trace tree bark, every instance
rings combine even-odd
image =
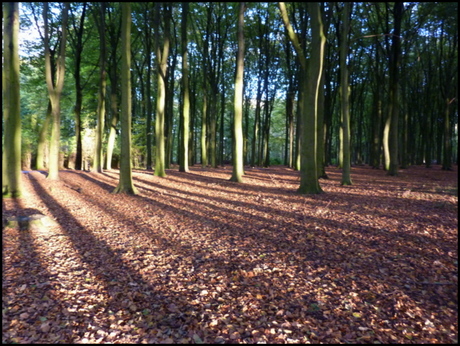
[[[180,154],[179,171],[188,173],[189,169],[188,165],[189,161],[188,153],[189,141],[189,124],[190,102],[190,96],[188,72],[188,57],[187,42],[188,44],[187,35],[187,23],[189,3],[185,1],[182,5],[182,67],[183,109],[181,115],[181,133]]]
[[[243,109],[243,86],[244,64],[244,51],[245,47],[244,32],[244,19],[245,3],[240,1],[239,9],[237,34],[238,38],[237,64],[235,82],[234,110],[233,139],[233,170],[230,180],[236,182],[243,182],[242,177],[244,173],[243,152],[243,131],[242,127]]]
[[[22,196],[21,168],[21,128],[20,105],[20,82],[19,59],[19,45],[18,41],[19,31],[19,2],[6,2],[4,10],[4,67],[2,79],[3,79],[3,100],[4,104],[3,115],[5,123],[4,134],[4,145],[2,159],[3,163],[2,168],[2,196],[17,198]]]
[[[100,4],[100,14],[99,16],[100,22],[98,27],[100,40],[100,74],[98,98],[97,125],[95,150],[93,162],[93,169],[98,172],[103,172],[103,160],[102,143],[104,128],[105,115],[106,83],[106,54],[105,31],[105,10],[106,4],[102,1]]]
[[[343,154],[342,171],[342,176],[341,185],[352,185],[351,176],[350,136],[350,125],[349,102],[349,85],[347,61],[348,49],[349,44],[348,37],[349,29],[350,25],[349,21],[352,5],[350,2],[345,2],[343,10],[342,25],[340,45],[340,54],[341,96],[342,134],[342,139],[341,146]]]
[[[127,2],[121,3],[122,11],[122,28],[121,32],[122,52],[122,66],[121,73],[122,91],[121,110],[122,114],[121,121],[121,146],[120,169],[120,173],[119,182],[113,193],[118,193],[137,194],[137,190],[134,186],[132,178],[131,145],[131,97],[131,37],[131,3]]]
[[[60,100],[64,83],[65,67],[65,51],[67,32],[68,13],[70,4],[65,2],[62,17],[62,35],[60,45],[60,52],[57,60],[56,79],[55,87],[53,84],[51,70],[51,62],[49,44],[48,4],[45,1],[43,13],[45,29],[45,69],[47,86],[52,109],[52,124],[49,154],[49,161],[48,174],[47,178],[51,180],[59,180],[59,174],[60,130],[61,121],[60,112]]]

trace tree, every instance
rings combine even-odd
[[[401,32],[401,25],[404,8],[403,2],[395,2],[394,7],[394,30],[392,36],[392,45],[389,65],[390,81],[390,107],[388,116],[390,119],[389,127],[388,144],[389,149],[388,152],[390,157],[388,171],[388,175],[398,175],[398,140],[399,106],[400,108],[399,99],[399,74],[401,55],[401,40],[400,36]]]
[[[44,4],[43,14],[45,31],[45,59],[46,83],[48,88],[49,98],[51,103],[52,119],[52,124],[50,145],[49,154],[49,168],[47,178],[51,180],[59,180],[59,173],[60,135],[61,119],[60,100],[64,84],[65,66],[65,52],[67,32],[68,13],[70,4],[68,3],[64,3],[64,8],[62,11],[62,33],[60,45],[60,53],[57,60],[56,79],[56,85],[54,86],[52,78],[51,67],[50,47],[49,46],[48,4],[46,1]]]
[[[137,189],[134,187],[132,178],[131,147],[131,75],[130,71],[131,65],[131,4],[126,2],[121,3],[122,9],[122,28],[121,32],[122,50],[122,65],[121,80],[122,84],[121,117],[121,147],[120,170],[120,176],[118,185],[112,193],[118,193],[137,194]]]
[[[190,95],[188,74],[189,74],[188,70],[187,29],[187,22],[189,3],[185,1],[182,5],[182,84],[183,106],[180,123],[181,125],[181,134],[179,171],[184,172],[189,172],[188,163],[189,159],[188,155],[189,137],[189,124],[190,102]]]
[[[84,44],[83,37],[85,20],[87,7],[87,3],[83,1],[83,7],[80,16],[78,26],[76,22],[76,13],[73,13],[72,7],[70,10],[72,14],[72,23],[73,31],[69,31],[69,41],[71,50],[75,60],[73,73],[75,80],[75,91],[76,97],[74,109],[75,123],[76,146],[75,169],[80,170],[83,168],[83,162],[82,133],[81,116],[83,97],[83,89],[81,81],[81,68],[82,56]]]
[[[11,197],[15,198],[20,197],[22,193],[21,174],[21,127],[20,106],[19,43],[18,45],[19,25],[19,2],[6,2],[4,10],[4,66],[2,80],[3,78],[3,103],[4,101],[3,115],[5,123],[2,173],[2,195],[5,197]]]
[[[342,24],[340,46],[340,71],[341,79],[340,77],[341,94],[342,126],[343,132],[341,146],[341,150],[343,151],[342,174],[342,178],[341,185],[352,185],[350,174],[351,161],[350,154],[350,126],[349,103],[349,89],[348,74],[347,59],[349,43],[348,34],[350,25],[349,23],[352,5],[352,3],[345,1],[342,16]]]
[[[93,165],[93,169],[98,172],[102,172],[103,168],[102,141],[104,129],[106,100],[106,53],[105,30],[105,18],[106,6],[105,2],[101,2],[99,9],[99,16],[96,11],[95,14],[96,23],[100,21],[98,26],[100,41],[100,59],[99,57],[100,72],[97,113],[97,122],[96,141]]]
[[[154,22],[156,54],[157,64],[157,78],[158,82],[156,115],[155,126],[156,153],[155,162],[154,176],[164,177],[166,176],[165,167],[165,119],[166,97],[166,83],[169,49],[170,42],[169,33],[170,20],[171,10],[170,5],[164,5],[165,23],[165,29],[162,50],[159,43],[160,36],[160,3],[155,3],[155,18]]]
[[[235,90],[234,99],[233,143],[233,168],[230,180],[236,182],[242,182],[242,177],[244,173],[243,138],[242,120],[243,118],[243,86],[244,64],[244,19],[245,3],[241,2],[239,6],[238,25],[237,33],[238,41],[238,47],[236,65]]]
[[[108,70],[110,85],[110,109],[109,132],[107,143],[106,156],[106,169],[109,170],[111,169],[113,154],[117,132],[117,126],[119,119],[119,103],[118,99],[119,81],[118,64],[119,58],[118,50],[119,44],[119,38],[121,34],[121,18],[119,15],[119,7],[108,8],[108,16],[107,31],[109,35],[109,47],[111,48],[109,53]]]
[[[279,5],[283,21],[290,39],[299,57],[301,68],[302,78],[300,78],[302,87],[301,98],[298,102],[301,102],[301,128],[300,133],[302,138],[301,147],[301,177],[300,186],[298,192],[302,194],[317,194],[323,192],[318,182],[317,153],[317,128],[323,124],[318,124],[318,102],[319,88],[321,77],[323,61],[325,41],[319,3],[308,3],[307,8],[311,17],[312,35],[312,51],[310,59],[307,61],[306,56],[300,44],[297,36],[290,24],[286,8],[284,3],[280,1]]]

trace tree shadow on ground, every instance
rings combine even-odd
[[[416,262],[418,256],[430,256],[427,252],[432,239],[423,235],[406,234],[405,232],[392,232],[372,227],[365,227],[346,222],[328,221],[331,230],[346,230],[347,234],[337,234],[327,237],[328,230],[302,226],[297,235],[289,230],[290,238],[286,238],[286,233],[279,231],[283,228],[288,229],[292,215],[283,223],[274,228],[269,217],[255,217],[239,210],[232,218],[231,214],[238,206],[247,211],[260,206],[214,197],[199,195],[200,199],[206,198],[206,202],[201,201],[188,207],[189,198],[178,195],[177,189],[146,181],[153,189],[149,192],[157,194],[149,197],[137,196],[133,197],[132,202],[138,201],[144,206],[152,205],[152,211],[184,217],[185,221],[208,230],[207,235],[212,237],[213,241],[224,238],[238,251],[256,252],[260,250],[280,254],[290,254],[292,259],[300,260],[308,268],[316,270],[324,265],[332,269],[338,264],[347,261],[354,264],[348,270],[342,285],[350,284],[349,278],[369,272],[372,267],[375,273],[368,279],[374,283],[379,282],[390,290],[399,290],[415,300],[420,298],[419,291],[415,289],[414,283],[400,278],[389,279],[389,273],[398,271],[402,259],[409,263],[410,270],[418,270],[421,279],[427,274],[426,269]],[[207,270],[212,266],[226,268],[225,274],[228,274],[236,270],[249,270],[244,259],[237,256],[232,257],[233,266],[228,266],[228,259],[220,258],[210,255],[206,261],[200,261],[203,257],[203,251],[192,245],[186,246],[179,242],[174,247],[178,253],[194,257],[195,269]],[[205,215],[200,213],[201,208],[208,210],[214,206],[212,213],[218,216],[215,221],[209,222]],[[106,189],[111,186],[92,177],[85,176],[85,178]],[[386,253],[379,253],[369,256],[378,244]],[[160,189],[174,191],[166,196],[155,193]],[[218,204],[231,206],[216,208],[214,204],[207,203],[211,200],[219,202]],[[387,254],[388,244],[394,244],[392,254]],[[165,244],[172,244],[172,237],[165,238]],[[276,212],[276,208],[267,208],[267,214]],[[245,249],[235,244],[249,244]],[[125,220],[128,224],[133,224],[136,220]],[[311,236],[310,241],[305,241],[306,234]],[[194,192],[186,192],[189,197],[194,196]],[[379,258],[383,261],[377,264],[374,258]],[[316,218],[309,217],[313,224]],[[428,246],[421,249],[419,245]],[[436,256],[434,248],[432,256]],[[258,222],[260,226],[254,227]],[[318,217],[318,222],[323,221]],[[247,224],[252,224],[248,229]]]

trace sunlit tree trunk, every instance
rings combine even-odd
[[[238,25],[237,33],[238,41],[238,48],[236,64],[235,90],[234,101],[233,147],[233,168],[232,175],[230,179],[232,181],[239,182],[243,181],[242,177],[244,173],[243,152],[243,131],[242,127],[243,109],[243,86],[244,64],[244,52],[245,46],[243,27],[244,29],[244,19],[245,3],[241,2],[239,6]]]
[[[49,165],[47,178],[51,180],[59,180],[59,163],[60,141],[60,127],[61,123],[60,110],[60,100],[64,83],[65,67],[65,51],[67,32],[68,13],[70,4],[65,2],[62,14],[62,33],[60,45],[60,52],[57,60],[56,79],[55,87],[53,84],[51,70],[51,64],[49,42],[48,6],[48,2],[45,2],[43,13],[45,32],[45,70],[47,86],[52,109],[52,124],[50,145],[49,152]]]
[[[122,52],[122,62],[121,77],[122,89],[121,112],[121,149],[119,182],[113,193],[118,193],[137,194],[137,190],[134,186],[132,178],[131,143],[131,101],[132,103],[131,94],[131,35],[131,3],[127,2],[121,3],[122,11],[122,28],[121,32]]]
[[[2,85],[3,85],[3,99],[4,137],[2,161],[2,195],[6,197],[20,198],[22,193],[21,172],[21,132],[20,99],[19,48],[18,40],[19,30],[19,2],[6,2],[3,9],[4,19],[4,45]]]

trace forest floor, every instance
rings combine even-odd
[[[319,181],[325,193],[311,196],[297,194],[299,173],[285,167],[247,168],[243,183],[230,182],[231,167],[211,169],[194,166],[189,174],[167,169],[167,178],[154,177],[151,171],[135,170],[132,177],[140,195],[111,194],[118,182],[118,170],[101,173],[61,171],[59,181],[47,181],[44,173],[33,171],[23,173],[24,197],[20,199],[3,199],[2,296],[2,343],[458,343],[458,167],[452,171],[414,166],[401,171],[398,177],[390,177],[382,170],[374,170],[366,166],[352,167],[353,186],[340,186],[341,171],[333,167],[326,168],[329,178]],[[28,216],[40,213],[49,217],[48,222],[30,227],[6,227],[6,219],[12,216]]]

